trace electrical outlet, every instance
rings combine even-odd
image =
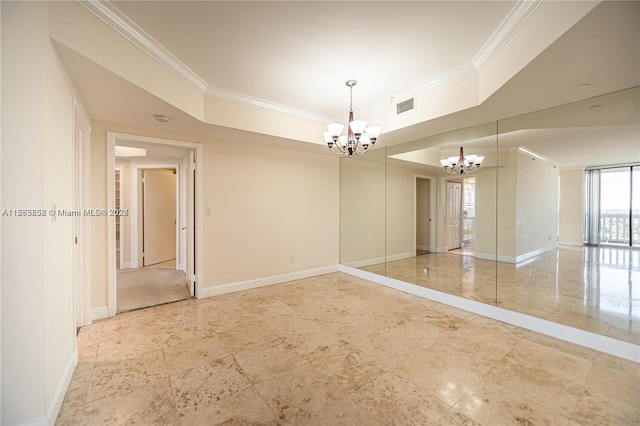
[[[295,258],[296,257],[292,256],[290,258],[290,263],[293,264],[295,263]]]

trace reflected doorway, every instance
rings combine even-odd
[[[455,254],[475,256],[476,226],[475,177],[466,177],[460,181],[452,182],[447,182],[446,219],[447,227],[446,244],[446,251]],[[453,222],[455,226],[449,226],[450,222]],[[454,235],[447,235],[450,231]]]

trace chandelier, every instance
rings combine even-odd
[[[380,126],[371,126],[367,127],[367,122],[363,120],[354,120],[353,116],[352,99],[353,88],[358,82],[354,80],[349,80],[345,83],[350,89],[350,103],[348,127],[348,131],[346,135],[341,135],[345,125],[338,123],[332,123],[327,126],[327,131],[323,133],[324,139],[332,153],[337,155],[350,157],[354,155],[362,155],[373,147],[382,129]]]
[[[440,160],[441,164],[446,172],[456,175],[464,175],[473,173],[477,171],[484,159],[484,156],[470,155],[464,155],[463,147],[461,145],[458,158],[455,156],[446,158]]]

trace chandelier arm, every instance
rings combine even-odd
[[[331,148],[329,148],[331,152],[335,155],[340,156],[344,156],[346,152],[346,151],[339,147],[338,144],[333,144]],[[338,151],[336,151],[333,149],[334,147],[338,149]]]
[[[361,146],[359,143],[356,145],[355,152],[357,155],[362,155],[368,152],[373,146],[374,145],[369,145],[369,147],[367,148],[362,147],[362,150],[359,149],[357,148]]]

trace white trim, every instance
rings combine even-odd
[[[107,216],[107,273],[108,295],[108,316],[115,316],[116,312],[117,295],[115,290],[116,286],[115,235],[115,216]],[[107,132],[107,139],[106,155],[107,167],[107,179],[106,183],[107,189],[107,212],[115,208],[115,149],[116,139],[113,133]]]
[[[120,254],[119,258],[119,262],[120,268],[123,268],[124,263],[124,248],[123,227],[123,223],[121,219],[120,226],[120,237],[119,241],[118,248]],[[115,169],[119,171],[120,177],[119,185],[120,203],[120,209],[122,209],[123,203],[123,194],[124,196],[123,187],[123,173],[124,165],[120,164],[116,164]]]
[[[114,30],[120,34],[188,84],[204,96],[272,112],[283,113],[291,116],[313,121],[328,123],[336,120],[320,115],[259,99],[211,86],[192,70],[107,0],[100,1],[92,0],[78,0],[79,3]],[[542,2],[542,0],[518,0],[507,16],[494,31],[471,62],[463,65],[438,76],[418,86],[413,92],[432,91],[477,75],[508,42]]]
[[[583,247],[584,245],[585,244],[581,241],[566,241],[562,240],[564,241],[559,241],[559,245],[565,246],[578,247]]]
[[[89,217],[81,216],[74,219],[74,233],[78,240],[74,252],[74,321],[75,327],[91,324],[91,225]],[[75,164],[74,168],[74,208],[78,208],[84,211],[90,208],[91,204],[90,197],[90,185],[89,181],[91,160],[90,153],[90,138],[91,128],[83,110],[78,103],[77,98],[73,97],[73,126],[74,137],[73,156]],[[80,205],[75,205],[79,201]]]
[[[386,262],[390,262],[407,259],[408,258],[412,258],[416,256],[416,253],[414,249],[413,251],[395,254],[393,255],[386,256]]]
[[[109,317],[109,307],[105,305],[106,306],[92,307],[91,310],[91,317],[93,321],[104,319]]]
[[[19,426],[49,426],[50,424],[48,421],[47,417],[43,415],[43,416],[40,417],[25,423],[23,423]]]
[[[145,143],[178,147],[195,151],[196,176],[195,223],[189,222],[188,234],[193,236],[197,230],[203,230],[203,145],[199,143],[135,135],[107,131],[107,203],[113,208],[115,194],[113,190],[114,183],[115,153],[115,147],[116,141],[121,142]],[[107,255],[108,311],[108,315],[103,317],[101,309],[95,314],[101,318],[116,316],[116,293],[115,244],[115,218],[111,216],[107,220],[107,250]],[[204,259],[204,242],[202,238],[197,238],[194,256],[197,267],[197,278],[194,274],[192,278],[195,283],[195,290],[197,294],[204,282],[205,275],[203,271]],[[135,267],[139,266],[132,261],[130,266]]]
[[[206,89],[205,96],[208,97],[236,104],[255,108],[267,111],[285,114],[295,117],[324,124],[335,122],[337,118],[332,118],[275,103],[219,88],[210,86]]]
[[[175,169],[176,173],[176,240],[175,255],[177,259],[179,252],[180,241],[179,224],[181,219],[180,212],[180,168],[178,163],[161,163],[154,164],[151,163],[147,164],[131,164],[131,212],[130,235],[132,264],[144,266],[144,261],[140,262],[141,258],[139,250],[139,243],[138,239],[139,233],[139,222],[140,196],[139,191],[140,175],[140,171],[144,170],[159,169]]]
[[[107,1],[82,1],[78,0],[79,3],[110,27],[130,41],[166,68],[175,74],[200,93],[204,94],[207,88],[207,83],[192,70],[172,54],[134,22],[112,4]]]
[[[509,41],[532,14],[542,4],[542,0],[519,0],[514,6],[509,13],[475,56],[472,61],[474,67],[477,72],[481,72]]]
[[[280,283],[302,279],[336,272],[340,269],[338,265],[333,265],[324,267],[279,275],[232,283],[224,284],[217,286],[201,288],[198,298],[206,298],[229,293],[238,292]]]
[[[78,362],[78,357],[77,348],[74,349],[65,369],[63,378],[56,390],[51,406],[50,406],[46,417],[48,425],[54,425],[55,423],[61,408],[67,391],[71,382],[75,368]]]
[[[445,293],[411,284],[391,278],[382,276],[358,269],[352,268],[344,265],[340,265],[339,271],[382,285],[440,303],[536,332],[635,362],[640,364],[640,345],[637,345],[594,333],[560,324],[476,301]]]
[[[376,265],[380,264],[384,264],[386,260],[385,256],[381,257],[360,260],[352,262],[346,263],[344,264],[347,266],[353,267],[355,268],[359,268]]]
[[[474,257],[481,259],[496,261],[507,263],[515,264],[519,264],[533,258],[545,253],[551,251],[558,249],[558,245],[552,245],[539,249],[517,256],[513,256],[497,255],[494,253],[486,253],[476,252]]]
[[[134,269],[138,268],[138,266],[137,262],[136,262],[130,261],[132,262],[123,262],[125,263],[121,264],[120,269]]]

